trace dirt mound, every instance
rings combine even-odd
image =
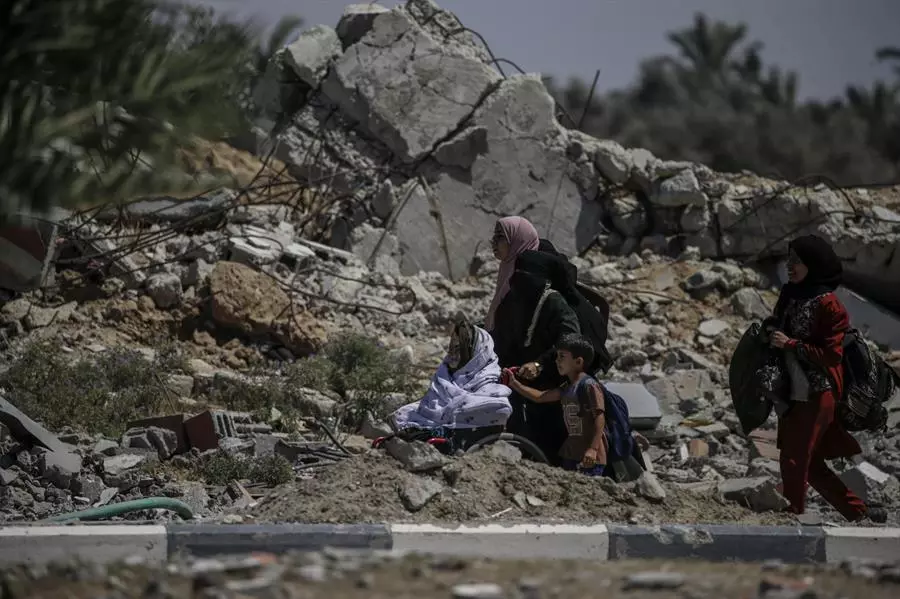
[[[446,522],[459,523],[486,520],[494,521],[565,522],[702,523],[782,524],[791,521],[781,514],[756,514],[734,504],[725,503],[710,495],[706,496],[670,487],[666,487],[667,497],[662,503],[651,503],[639,496],[633,485],[618,485],[607,479],[596,479],[543,465],[517,460],[492,449],[449,460],[444,467],[427,474],[416,474],[405,471],[396,460],[384,453],[373,451],[338,464],[314,478],[278,488],[260,502],[251,513],[258,521],[328,523],[396,522]],[[432,496],[420,510],[410,511],[406,505],[423,494]]]

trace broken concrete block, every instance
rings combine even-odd
[[[384,445],[389,455],[401,462],[406,469],[411,472],[422,472],[442,468],[446,461],[445,457],[435,448],[431,445],[421,441],[407,442],[395,437],[388,440]]]
[[[72,481],[71,490],[75,495],[87,498],[93,503],[97,502],[101,497],[102,492],[106,489],[106,486],[100,478],[91,474],[76,476]]]
[[[69,321],[78,305],[77,302],[70,302],[61,306],[50,308],[40,307],[32,305],[30,310],[23,320],[23,324],[27,330],[32,330],[47,327],[53,324],[61,324]]]
[[[57,437],[29,418],[3,397],[0,397],[0,422],[7,428],[14,439],[26,445],[38,445],[55,452],[68,452],[71,448],[59,441]]]
[[[147,294],[153,301],[157,308],[162,309],[167,309],[172,308],[180,304],[183,298],[183,291],[181,281],[179,277],[173,274],[165,273],[160,273],[149,276],[145,283],[145,290]]]
[[[4,468],[0,468],[0,486],[7,486],[11,484],[19,478],[19,472],[10,469]]]
[[[708,202],[706,194],[701,190],[699,182],[694,172],[689,169],[685,169],[671,177],[657,182],[655,191],[651,197],[651,202],[656,205],[664,207],[672,207],[695,206],[699,208],[705,208]]]
[[[705,458],[710,456],[710,446],[704,441],[700,439],[693,439],[688,442],[687,448],[689,457],[694,458]]]
[[[693,429],[705,436],[712,437],[721,440],[727,438],[731,433],[730,429],[725,423],[717,422],[712,424],[696,427]]]
[[[501,77],[488,65],[431,36],[400,8],[376,17],[371,29],[360,43],[350,46],[333,67],[323,83],[323,89],[328,97],[339,105],[344,113],[361,124],[362,128],[385,144],[402,160],[411,162],[429,155],[439,142],[445,141],[476,108],[499,81]]]
[[[666,492],[656,477],[651,472],[643,472],[636,482],[636,491],[642,497],[652,502],[663,502],[666,498]]]
[[[178,374],[170,374],[166,379],[166,387],[179,397],[191,397],[193,393],[194,381],[194,377],[190,375]]]
[[[636,383],[608,382],[606,386],[611,392],[622,397],[628,408],[630,425],[636,430],[651,430],[656,428],[663,416],[657,399],[644,385]]]
[[[82,461],[81,457],[75,454],[67,452],[44,452],[39,459],[38,466],[41,477],[50,482],[58,488],[65,490],[69,489],[74,476],[78,475],[81,471]]]
[[[731,479],[720,482],[718,488],[726,500],[733,501],[742,505],[756,512],[776,511],[788,507],[789,503],[779,492],[776,484],[771,478],[765,477],[749,478]]]
[[[764,302],[758,290],[748,287],[739,290],[733,294],[730,300],[731,306],[738,315],[748,319],[765,319],[771,312],[770,308]]]
[[[338,24],[336,30],[344,49],[358,42],[371,30],[376,17],[389,11],[384,7],[373,3],[368,4],[354,4],[346,6]]]
[[[171,431],[175,436],[175,453],[179,454],[188,451],[189,447],[184,423],[186,418],[185,414],[175,414],[171,415],[160,416],[136,420],[128,423],[129,430],[126,435],[133,430],[144,431],[155,428]],[[172,375],[167,383],[174,386],[176,384],[181,387],[181,391],[186,390],[189,383],[192,388],[194,381],[193,377],[183,378],[183,375]],[[148,436],[147,441],[155,448]],[[138,445],[131,445],[131,447],[138,447]],[[148,448],[143,445],[139,447]],[[171,377],[178,377],[176,380]]]
[[[712,393],[719,387],[712,381],[709,371],[698,369],[691,370],[678,370],[666,376],[652,381],[646,384],[647,390],[659,399],[660,407],[664,414],[676,415],[680,417],[679,406],[682,401],[705,397],[707,392]]]
[[[405,508],[411,512],[416,512],[422,509],[426,504],[443,491],[443,484],[429,478],[416,476],[409,476],[402,485],[399,491],[401,500]]]
[[[886,505],[893,505],[900,496],[900,481],[894,476],[884,472],[869,462],[863,461],[839,475],[844,484],[867,504]]]
[[[698,327],[698,333],[704,337],[714,339],[718,337],[726,331],[730,329],[731,325],[724,321],[716,319],[702,321]]]
[[[149,454],[124,453],[124,454],[109,457],[103,460],[104,472],[109,475],[118,476],[126,471],[137,467],[151,459]]]
[[[330,27],[323,25],[318,25],[301,33],[298,39],[284,49],[284,63],[305,83],[313,88],[317,88],[332,62],[342,54],[342,45],[337,33]]]
[[[512,463],[516,463],[522,461],[522,454],[520,450],[511,444],[504,441],[499,441],[484,449],[487,454],[505,461]]]

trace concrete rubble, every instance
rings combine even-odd
[[[167,198],[131,206],[127,225],[113,227],[107,219],[61,224],[61,252],[106,262],[98,281],[76,262],[58,266],[58,288],[20,295],[0,306],[0,343],[10,357],[32,338],[52,339],[74,355],[98,354],[119,345],[147,349],[163,332],[188,351],[191,374],[160,372],[171,400],[181,406],[139,421],[118,440],[64,430],[55,436],[4,401],[0,406],[8,458],[0,466],[0,520],[32,520],[88,506],[152,495],[189,496],[191,490],[154,472],[158,464],[192,464],[220,451],[249,456],[280,456],[290,461],[300,486],[340,474],[316,490],[331,497],[352,494],[358,460],[376,460],[365,439],[387,433],[383,422],[367,420],[347,452],[324,448],[309,430],[341,413],[342,399],[310,389],[295,400],[302,420],[293,439],[272,431],[273,414],[231,417],[197,404],[211,387],[226,381],[283,381],[284,364],[318,354],[327,342],[347,331],[364,331],[414,361],[425,384],[445,352],[447,326],[458,311],[480,319],[490,300],[498,266],[485,248],[496,217],[520,213],[573,259],[582,280],[608,299],[612,307],[608,347],[615,363],[606,378],[629,405],[634,426],[648,439],[653,474],[602,496],[622,518],[652,521],[674,504],[743,506],[754,517],[780,508],[774,418],[748,438],[741,430],[726,386],[729,354],[750,323],[768,314],[776,299],[777,279],[770,270],[745,258],[783,248],[788,235],[816,231],[832,240],[852,269],[900,279],[900,226],[872,218],[875,195],[852,190],[843,195],[822,187],[797,189],[747,174],[722,175],[694,163],[671,162],[560,127],[553,102],[537,76],[499,76],[485,52],[452,16],[427,0],[414,0],[396,9],[360,4],[348,8],[336,29],[315,26],[277,56],[262,87],[271,118],[258,132],[300,185],[317,189],[328,201],[323,213],[267,204],[234,204],[237,192],[225,189],[182,205]],[[490,462],[464,466],[427,445],[392,441],[374,471],[391,479],[383,487],[400,509],[423,518],[440,511],[455,484],[493,471]],[[836,463],[850,485],[880,496],[896,520],[900,469],[900,397],[885,435],[860,435],[868,467]],[[557,504],[523,484],[496,497],[496,507],[551,517]],[[211,484],[204,513],[218,517],[248,497]],[[810,509],[833,521],[839,517],[813,495]],[[306,235],[310,221],[329,223],[325,238]],[[647,512],[629,515],[623,507],[638,500]],[[547,505],[526,500],[517,508],[516,493],[530,494]],[[372,513],[356,507],[348,516],[365,521]],[[135,231],[152,241],[130,249]],[[523,463],[521,479],[537,486]],[[286,69],[294,88],[280,87]],[[253,501],[266,494],[250,486]]]

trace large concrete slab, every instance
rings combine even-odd
[[[821,528],[805,527],[770,527],[715,525],[693,525],[689,526],[667,525],[656,527],[648,527],[621,525],[609,525],[610,559],[700,559],[712,561],[753,561],[780,560],[786,563],[812,563],[825,561],[825,536]]]
[[[622,397],[628,406],[630,423],[635,430],[651,430],[656,428],[663,415],[657,399],[643,384],[620,382],[606,382],[606,387],[612,392]]]
[[[15,406],[0,395],[0,421],[10,432],[15,439],[21,442],[27,442],[38,445],[55,452],[68,453],[72,448],[58,440],[56,436],[24,414]]]
[[[391,549],[391,537],[387,526],[375,524],[348,524],[344,525],[310,524],[223,525],[217,524],[179,524],[168,527],[168,550],[170,555],[181,552],[200,557],[218,555],[262,551],[277,554],[293,551],[317,551],[326,548],[372,550]]]

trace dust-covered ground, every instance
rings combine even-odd
[[[491,449],[447,460],[443,466],[426,473],[410,473],[385,452],[371,451],[328,468],[313,478],[282,486],[263,499],[249,512],[257,521],[273,522],[347,523],[380,522],[420,522],[469,523],[481,521],[577,522],[700,523],[787,524],[793,521],[790,515],[779,513],[755,513],[735,503],[723,501],[713,493],[699,494],[664,484],[665,500],[650,502],[635,483],[617,485],[608,479],[590,477],[527,461],[513,459],[509,455]],[[429,497],[419,509],[414,508],[425,497]]]
[[[529,599],[548,598],[711,599],[778,598],[831,599],[844,598],[891,599],[900,593],[900,570],[896,566],[874,565],[789,567],[779,564],[732,564],[695,562],[625,561],[621,562],[533,561],[505,561],[339,554],[294,555],[283,559],[260,555],[222,560],[210,559],[173,563],[161,568],[74,566],[37,570],[8,570],[2,573],[3,599],[92,599],[103,596],[125,599],[150,598],[260,597],[293,599],[472,598],[487,599],[514,598]]]

